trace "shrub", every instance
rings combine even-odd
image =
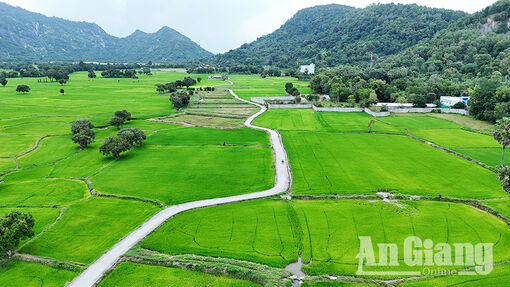
[[[467,107],[467,105],[463,102],[459,102],[455,104],[451,107],[454,109],[466,109]]]
[[[29,86],[27,85],[18,85],[16,89],[16,92],[25,93],[27,93],[31,90]]]
[[[388,112],[388,107],[385,105],[384,105],[380,108],[380,112]]]

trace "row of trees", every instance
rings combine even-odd
[[[122,153],[128,151],[137,145],[141,145],[146,138],[146,136],[144,132],[138,128],[130,128],[120,129],[120,127],[126,122],[131,120],[131,114],[125,110],[120,111],[116,111],[114,116],[110,120],[110,124],[117,127],[119,130],[116,137],[107,137],[99,148],[99,150],[103,155],[107,156],[111,155],[115,158],[119,158]],[[89,145],[95,141],[94,125],[88,119],[79,119],[72,123],[71,129],[72,133],[72,141],[80,145],[81,150],[83,150]]]
[[[285,85],[285,89],[288,94],[292,96],[296,97],[300,96],[300,94],[299,90],[295,87],[294,87],[293,83],[286,83]]]
[[[137,79],[138,77],[136,71],[137,70],[131,69],[122,70],[120,69],[108,69],[110,70],[103,71],[101,74],[103,78],[128,78]]]
[[[156,89],[159,93],[163,93],[168,90],[168,93],[172,93],[176,92],[178,88],[182,88],[185,87],[189,90],[189,87],[193,86],[202,81],[202,78],[198,77],[196,80],[190,77],[186,77],[182,80],[177,80],[177,81],[164,84],[156,84]]]

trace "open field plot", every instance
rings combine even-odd
[[[309,87],[309,82],[298,81],[296,78],[284,77],[271,77],[263,78],[258,75],[230,75],[231,80],[236,84],[232,88],[239,97],[249,100],[253,97],[274,97],[287,96],[285,89],[285,84],[291,82],[303,94],[309,94],[313,92]]]
[[[0,174],[1,174],[9,170],[15,169],[16,165],[14,160],[10,158],[0,158]]]
[[[220,287],[243,287],[260,286],[260,285],[247,281],[211,275],[193,271],[166,267],[145,265],[129,262],[123,262],[98,285],[99,287],[120,286],[130,286],[134,287],[153,286],[174,286],[193,287],[197,286]]]
[[[494,129],[494,125],[483,121],[477,120],[472,117],[458,114],[448,114],[444,113],[438,114],[432,113],[427,115],[430,116],[454,122],[460,125],[465,129],[471,130],[475,130],[484,133],[491,134],[493,129]]]
[[[407,115],[399,115],[387,117],[382,118],[381,120],[387,123],[410,130],[411,132],[422,129],[460,129],[461,125],[457,123],[433,117],[418,115]]]
[[[136,201],[101,198],[94,198],[71,205],[61,220],[38,238],[22,248],[20,252],[85,264],[90,263],[156,212],[158,208],[152,204]]]
[[[378,121],[373,122],[371,126],[368,126],[374,118],[366,113],[348,113],[320,112],[315,114],[317,119],[327,131],[332,131],[355,132],[371,132],[394,133],[401,133],[405,132],[401,129]]]
[[[483,201],[482,203],[494,209],[498,212],[507,217],[510,218],[510,198],[502,198],[504,199],[493,200]]]
[[[374,118],[367,114],[363,113],[341,113],[315,112],[310,109],[271,109],[257,118],[254,124],[272,129],[283,130],[329,131],[348,132],[369,132],[404,133],[402,129],[377,121],[373,122],[371,129],[369,124]]]
[[[243,126],[246,119],[258,111],[257,107],[240,101],[236,99],[225,89],[220,87],[217,91],[211,92],[201,92],[195,93],[189,105],[181,113],[173,115],[169,117],[164,117],[159,119],[180,122],[187,124],[204,127],[217,127],[230,128]]]
[[[160,130],[155,134],[149,137],[145,144],[152,145],[224,145],[222,144],[231,145],[256,146],[262,146],[269,147],[269,138],[266,132],[247,128],[230,130],[215,129],[193,128],[167,124],[167,130]]]
[[[340,134],[332,133],[283,131],[283,140],[288,152],[293,176],[293,193],[302,194],[372,194],[378,191],[388,191],[394,193],[437,196],[439,194],[450,197],[481,199],[486,198],[500,197],[506,195],[502,190],[495,174],[490,171],[470,162],[450,154],[441,151],[404,136],[369,134]],[[464,174],[463,181],[454,180],[459,173]]]
[[[84,182],[65,179],[38,179],[40,180],[24,181],[9,183],[4,183],[0,185],[0,192],[1,204],[10,205],[57,205],[64,206],[88,196],[88,190],[86,185]]]
[[[225,147],[182,147],[160,146],[146,146],[140,149],[132,151],[119,160],[115,161],[101,172],[90,178],[98,192],[155,199],[162,201],[168,205],[203,199],[222,197],[265,190],[273,186],[274,172],[272,168],[272,150],[268,148]],[[117,178],[126,180],[111,180]]]
[[[0,263],[0,280],[3,286],[18,287],[45,287],[64,286],[66,282],[70,282],[74,277],[78,275],[78,272],[68,271],[70,270],[59,269],[36,263],[19,261],[8,261],[6,262]]]
[[[59,136],[55,137],[48,137],[40,141],[39,145],[37,149],[17,159],[20,167],[26,167],[28,166],[44,164],[70,156],[80,151],[79,145],[74,144],[71,140],[71,136]],[[70,127],[70,124],[67,125]]]
[[[92,80],[87,78],[87,72],[73,73],[68,84],[62,86],[56,82],[48,83],[38,83],[36,78],[10,79],[8,85],[0,91],[0,96],[3,104],[0,113],[0,119],[28,116],[32,117],[45,116],[61,116],[72,117],[70,121],[80,117],[89,117],[96,126],[105,125],[115,110],[128,109],[134,118],[150,118],[173,114],[172,107],[167,97],[158,96],[155,86],[156,83],[168,83],[189,76],[195,78],[200,77],[205,80],[195,87],[222,84],[222,80],[209,80],[206,75],[190,75],[183,73],[153,71],[153,76],[139,75],[140,79],[107,79],[99,77]],[[28,84],[32,90],[26,94],[15,93],[15,87],[20,84]],[[65,96],[58,93],[62,87],[65,91]]]
[[[11,134],[34,135],[65,135],[71,133],[70,128],[72,120],[68,117],[60,118],[62,117],[25,117],[21,118],[0,121],[0,134]]]
[[[501,161],[501,146],[488,134],[484,134],[492,125],[480,123],[467,117],[458,115],[452,117],[446,115],[438,116],[434,114],[434,116],[393,116],[382,119],[382,121],[406,128],[414,135],[418,137],[438,145],[442,146],[491,166],[495,167],[499,165]],[[471,131],[460,128],[462,127],[473,130],[477,127],[476,131]],[[507,164],[510,159],[506,159]]]
[[[373,243],[396,243],[401,250],[405,238],[415,235],[421,238],[429,238],[438,243],[471,242],[469,243],[490,242],[498,243],[494,246],[495,263],[510,258],[510,231],[507,225],[492,215],[462,204],[429,201],[399,202],[398,206],[380,201],[374,202],[363,200],[295,200],[291,202],[278,200],[260,200],[191,211],[177,216],[173,220],[166,223],[152,234],[142,243],[142,247],[169,254],[195,254],[233,258],[252,261],[278,267],[297,260],[298,254],[302,255],[304,262],[313,262],[302,268],[308,274],[326,274],[353,275],[357,268],[357,260],[356,256],[359,251],[359,236],[371,236]],[[403,261],[403,254],[399,254],[399,260]]]
[[[0,157],[14,157],[32,148],[40,137],[36,136],[24,135],[5,135],[1,134],[0,137]]]

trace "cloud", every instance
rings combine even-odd
[[[71,20],[93,22],[99,25],[108,32],[116,36],[126,36],[138,29],[147,32],[155,32],[165,25],[177,30],[209,50],[216,53],[223,52],[238,47],[244,43],[250,42],[263,35],[270,33],[281,26],[299,10],[306,7],[334,3],[358,7],[364,7],[372,3],[386,3],[395,2],[407,4],[415,3],[432,7],[453,9],[474,12],[492,4],[497,0],[479,0],[475,1],[457,0],[341,0],[220,0],[213,1],[193,0],[182,1],[168,0],[65,0],[0,0],[7,3],[50,16],[55,16]]]

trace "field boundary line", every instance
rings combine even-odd
[[[245,122],[246,127],[267,132],[269,136],[273,152],[273,158],[275,173],[275,180],[273,188],[264,191],[221,198],[210,199],[180,204],[168,207],[150,218],[144,223],[116,244],[93,263],[82,273],[71,281],[68,287],[88,287],[95,286],[103,277],[122,257],[129,250],[169,219],[180,213],[191,210],[201,208],[258,199],[269,197],[286,192],[290,188],[291,177],[287,154],[283,145],[282,138],[277,131],[262,127],[252,125],[252,122],[259,116],[267,111],[267,107],[239,98],[232,90],[228,90],[235,99],[254,105],[260,108],[258,112],[248,118]],[[233,81],[229,81],[232,86]]]

